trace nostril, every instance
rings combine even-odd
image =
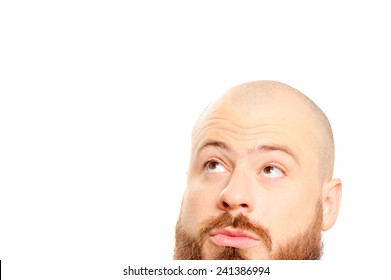
[[[228,202],[223,201],[222,204],[224,208],[229,208],[231,207],[230,204],[226,203]],[[243,208],[247,208],[249,207],[248,204],[244,203],[237,205]]]

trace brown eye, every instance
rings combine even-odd
[[[273,173],[274,169],[274,167],[272,166],[268,166],[266,167],[265,167],[263,171],[265,174],[269,174]]]
[[[279,178],[284,176],[284,172],[279,168],[275,166],[271,165],[267,165],[269,166],[264,167],[261,173],[261,175],[262,175],[269,178]]]
[[[209,172],[210,173],[219,173],[226,172],[226,170],[224,166],[220,163],[216,161],[209,161],[211,162],[207,162],[205,166],[205,171]]]

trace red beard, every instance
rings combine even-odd
[[[305,231],[297,235],[283,245],[272,244],[272,239],[267,229],[253,223],[245,216],[241,214],[236,217],[232,217],[227,211],[216,218],[207,219],[201,226],[200,232],[198,237],[193,237],[186,231],[181,219],[179,217],[176,227],[176,241],[174,255],[174,259],[181,260],[198,260],[203,259],[202,250],[203,245],[211,230],[223,228],[231,226],[241,230],[248,230],[253,232],[258,235],[265,245],[268,250],[270,255],[270,259],[281,260],[317,260],[321,258],[323,251],[323,247],[321,235],[322,225],[322,207],[321,202],[318,202],[316,209],[314,218],[312,222]],[[247,259],[244,249],[229,247],[220,247],[215,256],[215,259],[226,260],[242,260]]]

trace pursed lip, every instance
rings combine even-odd
[[[222,229],[212,230],[210,234],[210,238],[213,243],[219,246],[239,248],[243,249],[248,248],[254,246],[259,243],[259,237],[252,232],[244,231],[229,227]]]

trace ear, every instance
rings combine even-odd
[[[340,202],[342,194],[342,184],[340,179],[332,179],[332,180],[323,184],[322,191],[323,218],[323,232],[329,229],[333,226],[336,221],[339,212]]]

